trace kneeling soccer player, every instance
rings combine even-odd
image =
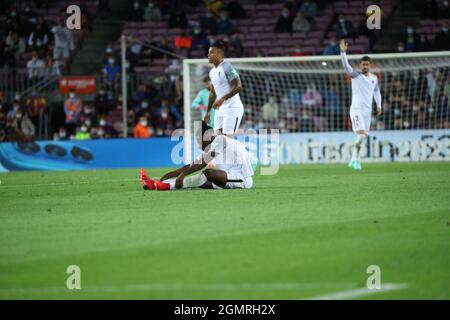
[[[222,135],[214,137],[212,128],[208,127],[204,121],[202,124],[202,134],[198,136],[198,142],[202,146],[203,154],[192,163],[166,174],[159,180],[154,180],[150,178],[143,168],[140,171],[140,179],[145,190],[172,190],[184,188],[225,189],[247,189],[252,188],[254,171],[252,165],[254,161],[252,155],[246,150],[244,145],[240,142]],[[214,169],[205,169],[209,163],[214,165]],[[197,172],[197,174],[190,175]]]

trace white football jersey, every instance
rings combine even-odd
[[[224,60],[218,67],[214,67],[210,70],[209,75],[210,79],[216,93],[217,99],[219,99],[229,93],[231,90],[230,84],[232,80],[239,78],[239,74],[238,73],[232,64]],[[243,105],[240,98],[239,93],[224,101],[222,107],[229,107]]]
[[[254,157],[247,150],[244,145],[240,142],[236,140],[229,138],[224,135],[218,135],[214,140],[211,145],[211,150],[218,154],[214,157],[213,162],[216,168],[227,172],[234,170],[240,171],[244,178],[250,177],[254,175],[253,164],[255,161]]]
[[[372,112],[372,102],[375,97],[376,104],[381,107],[381,95],[379,87],[378,80],[377,76],[371,73],[370,72],[367,76],[358,71],[354,71],[348,63],[345,53],[341,53],[342,60],[344,65],[344,67],[351,78],[352,90],[352,99],[351,110],[357,110],[367,112]]]

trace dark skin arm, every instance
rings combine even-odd
[[[223,102],[228,99],[241,92],[242,90],[242,84],[239,77],[235,79],[233,79],[230,84],[231,89],[229,93],[225,95],[213,103],[213,107],[218,110],[223,103]]]
[[[184,166],[179,168],[179,169],[166,173],[160,180],[162,181],[173,178],[178,177],[183,171],[184,170],[188,169],[190,165],[186,165]]]
[[[211,151],[205,154],[203,154],[202,161],[201,163],[193,163],[187,166],[187,168],[181,172],[181,174],[177,177],[176,181],[175,186],[178,189],[182,187],[183,185],[183,181],[185,177],[193,173],[201,170],[207,166],[207,161],[206,163],[205,159],[210,160],[216,155],[213,153],[215,152]]]
[[[216,93],[212,84],[210,84],[210,91],[209,98],[208,102],[207,111],[205,115],[204,121],[207,123],[209,123],[210,119],[210,110],[211,110],[216,99],[217,98]]]

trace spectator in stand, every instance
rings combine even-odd
[[[21,101],[21,98],[19,93],[16,93],[12,106],[12,108],[8,111],[6,116],[7,120],[13,120],[16,118],[16,114],[21,110],[23,109]]]
[[[129,9],[128,14],[127,20],[129,21],[133,21],[140,22],[144,20],[144,10],[141,5],[140,2],[141,1],[136,0],[132,3],[132,7]]]
[[[300,10],[304,13],[304,15],[309,22],[312,23],[317,15],[318,9],[316,2],[312,0],[305,0],[302,5]]]
[[[240,3],[236,0],[232,0],[228,3],[227,8],[227,10],[229,14],[229,18],[232,19],[245,19],[247,16],[246,12]]]
[[[405,48],[407,52],[411,52],[415,51],[417,45],[419,41],[419,35],[415,32],[414,27],[410,26],[408,26],[406,32],[406,34],[404,38],[405,39],[404,44],[405,42]]]
[[[54,26],[51,30],[54,36],[54,42],[53,57],[56,61],[69,59],[70,55],[70,52],[74,50],[74,43],[72,34],[71,30],[67,29],[65,25],[63,20],[60,20],[58,25]]]
[[[102,117],[101,119],[100,117],[99,123],[98,134],[100,138],[113,138],[117,137],[118,134],[114,127],[110,125],[104,117]]]
[[[96,110],[98,114],[106,114],[109,112],[111,100],[106,90],[106,87],[102,86],[99,90],[94,102],[94,105]]]
[[[59,61],[54,61],[53,57],[51,54],[47,54],[46,65],[46,76],[61,76],[61,72],[60,65]]]
[[[84,124],[80,126],[82,127],[77,127],[76,132],[74,139],[77,140],[87,140],[91,139],[90,133],[89,132],[89,128],[85,125]]]
[[[36,81],[43,78],[45,76],[46,70],[46,66],[44,61],[38,57],[38,53],[35,51],[33,51],[31,60],[29,60],[27,64],[28,78],[33,81]]]
[[[289,56],[297,57],[306,56],[308,55],[304,52],[303,51],[300,45],[297,45],[295,48],[294,52],[290,53],[289,52]]]
[[[280,16],[277,21],[275,28],[275,32],[282,33],[291,33],[292,31],[292,20],[289,9],[285,8],[283,8]]]
[[[438,6],[438,15],[439,19],[450,19],[450,5],[448,0],[444,0],[444,1],[439,3]]]
[[[157,112],[162,118],[163,113],[166,111],[169,113],[170,117],[173,121],[176,126],[180,126],[182,121],[182,114],[178,111],[177,106],[173,103],[167,98],[163,98],[158,112]]]
[[[162,17],[161,11],[157,4],[154,1],[150,0],[145,8],[144,13],[144,20],[150,22],[157,22],[161,21]]]
[[[158,109],[155,113],[155,120],[154,124],[156,128],[156,134],[159,136],[170,136],[175,127],[173,123],[173,120],[170,113],[169,107],[166,105],[162,105],[162,109]]]
[[[104,76],[104,80],[107,85],[108,89],[114,91],[114,92],[118,92],[119,85],[120,83],[121,66],[117,63],[115,57],[111,56],[108,59],[108,61],[104,66],[102,70]]]
[[[342,127],[343,123],[343,117],[341,105],[339,99],[335,85],[334,81],[330,81],[329,85],[327,87],[323,93],[323,98],[328,117],[328,121],[331,130],[340,131],[344,128]]]
[[[200,26],[196,26],[193,30],[192,43],[192,49],[195,50],[201,50],[205,52],[206,53],[210,45],[206,35],[202,30]]]
[[[47,25],[43,17],[39,15],[37,24],[35,28],[28,38],[28,48],[39,52],[44,53],[47,49],[49,42],[50,42],[51,34]]]
[[[81,113],[82,107],[82,103],[81,99],[77,98],[75,93],[75,89],[71,88],[73,89],[70,89],[69,97],[65,100],[64,105],[64,111],[66,116],[66,120],[65,121],[67,126],[71,129],[71,133],[72,133],[79,119]]]
[[[170,13],[169,20],[169,28],[175,28],[186,29],[188,28],[188,24],[187,20],[186,13],[182,7],[177,7],[175,10]]]
[[[201,19],[200,24],[201,27],[203,31],[204,31],[208,34],[212,35],[216,35],[217,33],[217,20],[213,17],[212,13],[208,11],[205,16]]]
[[[13,30],[12,30],[10,31],[9,31],[8,35],[5,40],[5,44],[7,48],[9,48],[14,52],[19,52],[19,48],[20,46],[19,42],[20,40],[17,32]]]
[[[204,0],[204,2],[206,6],[208,11],[212,14],[214,18],[218,19],[220,17],[220,13],[222,9],[223,5],[221,1],[219,0]]]
[[[226,11],[222,11],[220,14],[220,18],[218,22],[217,31],[218,34],[230,35],[234,31],[234,27],[230,20],[228,18],[228,14]]]
[[[405,46],[403,42],[398,42],[397,47],[397,52],[400,53],[404,53],[405,51]]]
[[[29,21],[28,20],[24,15],[20,15],[19,20],[19,22],[15,30],[17,30],[19,38],[19,49],[18,53],[21,54],[25,52],[26,50],[26,43],[28,39],[29,36],[34,29],[34,24]]]
[[[432,51],[432,46],[428,39],[426,34],[420,34],[419,39],[415,47],[415,51],[417,52],[421,52]]]
[[[42,121],[44,112],[46,107],[46,100],[43,96],[38,94],[35,90],[33,90],[29,98],[27,99],[26,104],[26,108],[31,120],[33,123],[35,127],[39,127],[39,123]]]
[[[318,92],[314,83],[307,85],[307,89],[306,91],[302,96],[302,105],[305,107],[310,107],[316,109],[316,108],[320,108],[322,105],[322,95]]]
[[[309,21],[305,18],[303,11],[298,11],[298,12],[293,21],[293,25],[292,28],[294,32],[302,32],[306,34],[307,33],[310,31],[311,25]]]
[[[275,96],[270,96],[268,101],[262,106],[263,115],[263,119],[267,121],[275,120],[279,119],[279,105]]]
[[[141,139],[150,138],[150,130],[148,126],[148,121],[146,117],[141,117],[139,121],[135,126],[133,130],[133,134],[134,138],[139,138]]]
[[[16,115],[17,125],[20,137],[19,140],[22,141],[30,141],[34,140],[36,131],[34,125],[30,119],[27,113],[22,111],[23,110],[19,110]]]
[[[434,46],[436,50],[450,50],[450,34],[448,29],[448,25],[445,23],[443,23],[441,29],[437,35],[436,36]]]
[[[229,46],[229,52],[226,54],[231,57],[243,57],[245,53],[245,50],[241,39],[239,33],[238,34],[237,32],[232,34],[230,39]]]
[[[331,39],[327,47],[326,46],[323,52],[324,57],[325,56],[332,55],[339,55],[340,53],[340,49],[335,38],[334,38],[332,39]]]
[[[348,20],[341,14],[339,17],[338,21],[335,25],[335,30],[337,34],[338,37],[341,38],[353,37],[355,33],[355,29],[352,23]]]

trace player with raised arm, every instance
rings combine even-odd
[[[208,123],[211,116],[211,109],[215,107],[214,128],[217,134],[224,134],[229,137],[233,137],[239,127],[243,114],[243,105],[239,94],[242,90],[242,84],[238,73],[232,64],[224,60],[225,52],[225,48],[222,41],[217,41],[209,48],[208,55],[208,61],[214,65],[209,74],[211,82],[211,88],[207,111],[204,120]]]
[[[352,91],[352,101],[350,109],[350,116],[353,130],[357,136],[354,146],[351,159],[348,166],[357,170],[361,170],[360,152],[363,142],[369,133],[372,114],[372,103],[374,99],[376,103],[376,114],[380,115],[382,111],[381,104],[382,100],[377,76],[371,73],[370,74],[371,60],[369,56],[363,56],[360,61],[361,72],[356,71],[350,66],[346,54],[348,47],[346,40],[342,39],[340,43],[340,47],[342,62],[346,73],[351,77]]]
[[[247,189],[252,188],[254,171],[253,167],[254,161],[254,157],[246,150],[244,145],[238,141],[228,137],[221,135],[214,137],[212,128],[208,127],[204,121],[202,123],[202,131],[197,136],[197,141],[202,147],[203,153],[192,163],[170,172],[166,174],[159,180],[154,180],[150,178],[143,168],[140,171],[140,179],[144,190],[168,190],[196,188],[213,189]],[[214,169],[205,169],[210,161],[214,161]]]

